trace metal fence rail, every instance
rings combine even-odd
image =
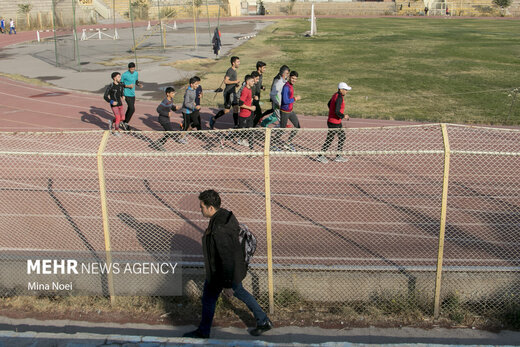
[[[319,302],[324,306],[345,309],[353,303],[370,302],[383,306],[390,302],[419,307],[429,307],[436,317],[443,312],[443,303],[456,299],[479,314],[505,312],[520,294],[520,240],[518,235],[520,216],[520,131],[515,130],[440,124],[414,126],[356,129],[343,129],[347,139],[342,149],[337,147],[337,136],[330,147],[322,152],[328,129],[300,129],[289,143],[293,129],[263,129],[170,133],[163,151],[156,151],[150,144],[166,134],[161,132],[128,132],[116,137],[109,132],[0,133],[0,156],[3,163],[0,174],[0,225],[2,257],[1,288],[7,294],[42,293],[27,285],[49,278],[26,273],[27,259],[84,259],[107,265],[121,260],[160,262],[175,258],[182,268],[182,288],[184,293],[201,286],[203,278],[200,238],[208,222],[200,214],[197,197],[201,190],[214,189],[221,193],[224,207],[229,209],[256,234],[259,244],[245,284],[270,311],[282,308],[290,299],[302,302]],[[95,276],[72,276],[73,293],[115,295],[167,295],[172,278],[138,276],[121,278],[101,273]],[[328,158],[327,164],[316,160],[321,153]],[[348,158],[346,162],[335,161],[336,154]],[[246,139],[252,147],[236,144]],[[177,142],[182,136],[188,144]]]

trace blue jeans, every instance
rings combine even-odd
[[[202,334],[209,335],[215,311],[217,300],[223,289],[220,285],[210,285],[205,280],[202,298],[202,317],[199,325],[199,329]],[[268,318],[255,299],[240,283],[237,284],[233,283],[232,288],[234,291],[234,296],[245,303],[254,316],[258,326],[267,323]]]

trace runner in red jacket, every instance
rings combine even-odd
[[[345,141],[345,134],[342,128],[342,119],[348,120],[349,116],[345,112],[345,103],[344,98],[348,91],[353,89],[344,82],[338,84],[338,90],[331,98],[328,103],[329,109],[329,113],[327,123],[329,129],[326,140],[322,148],[322,152],[327,151],[331,144],[336,134],[338,135],[338,152],[343,150],[343,146]],[[316,160],[326,164],[329,160],[323,155],[320,154]],[[338,154],[334,160],[338,162],[345,162],[347,159]]]

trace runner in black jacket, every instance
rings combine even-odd
[[[109,120],[109,125],[108,127],[110,131],[114,123],[115,130],[119,132],[119,126],[121,122],[125,120],[125,115],[123,112],[123,101],[125,100],[124,93],[124,86],[121,82],[121,74],[118,72],[114,72],[110,75],[113,81],[114,82],[107,86],[104,95],[104,99],[110,104],[115,117],[115,123],[113,120]]]

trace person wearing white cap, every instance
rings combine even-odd
[[[338,135],[338,151],[342,151],[345,140],[345,134],[342,128],[342,120],[344,119],[348,120],[349,116],[345,112],[345,104],[344,97],[352,88],[346,84],[348,83],[342,82],[338,84],[338,90],[331,98],[328,103],[329,109],[329,113],[327,123],[329,129],[326,140],[322,147],[322,152],[327,151],[331,144],[336,134]],[[320,154],[316,160],[323,163],[327,163],[329,161],[325,156]],[[338,154],[334,160],[338,162],[346,162],[347,159]]]

